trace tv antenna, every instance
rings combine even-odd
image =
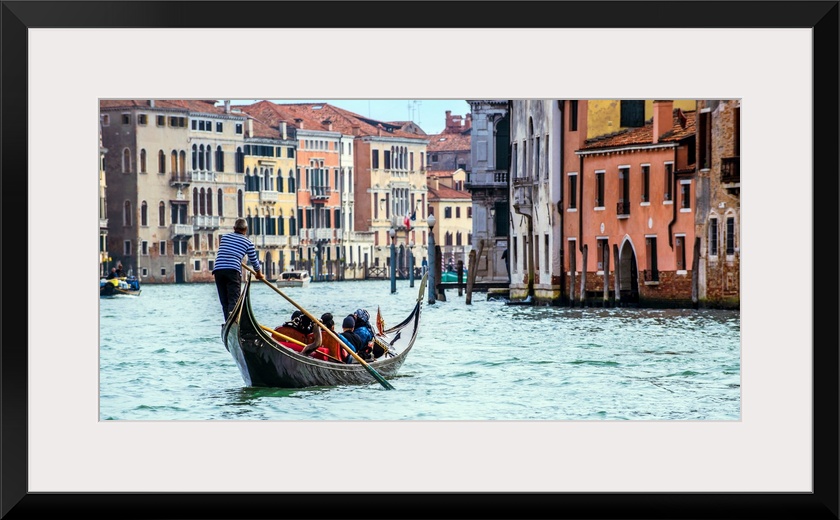
[[[419,107],[421,104],[421,100],[410,100],[408,103],[408,110],[409,120],[414,122],[420,125],[419,116]],[[414,119],[417,118],[417,121]]]

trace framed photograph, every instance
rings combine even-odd
[[[88,518],[508,518],[838,518],[838,263],[838,2],[374,2],[36,1],[2,1],[2,155],[4,255],[0,518],[48,518],[58,512]],[[596,99],[742,99],[743,168],[742,283],[741,421],[371,421],[361,424],[326,421],[101,421],[100,413],[98,298],[88,291],[96,264],[96,169],[99,99],[380,99]],[[328,453],[311,443],[335,435],[374,435],[401,440],[399,453]],[[273,449],[273,443],[295,441],[298,451]]]

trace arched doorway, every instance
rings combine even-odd
[[[620,296],[620,302],[623,304],[639,302],[638,271],[635,251],[631,241],[628,237],[623,243],[619,255],[618,276]]]

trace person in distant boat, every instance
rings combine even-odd
[[[247,237],[247,220],[240,218],[235,221],[233,233],[228,233],[221,236],[213,273],[225,321],[233,310],[241,292],[241,267],[243,258],[247,257],[255,272],[257,280],[263,280],[264,278],[254,244]]]
[[[354,352],[358,353],[363,347],[362,341],[354,331],[356,324],[356,317],[352,314],[345,317],[342,324],[343,331],[339,334],[339,338]],[[354,357],[346,353],[344,349],[341,350],[346,354],[345,363],[351,363],[355,361]]]
[[[106,278],[107,280],[113,279],[118,277],[116,270],[116,268],[111,268],[110,272],[109,273]]]

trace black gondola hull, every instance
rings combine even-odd
[[[238,367],[243,379],[248,386],[259,387],[297,388],[325,386],[358,385],[378,383],[372,374],[363,366],[357,363],[348,364],[322,360],[302,355],[278,343],[262,329],[253,314],[250,302],[250,286],[251,280],[249,276],[236,307],[222,330],[222,340]],[[413,345],[418,329],[421,304],[419,300],[410,316],[401,323],[400,330],[389,329],[396,339],[391,347],[399,353],[392,356],[385,355],[368,364],[385,379],[396,376]],[[381,338],[391,342],[387,335]]]

